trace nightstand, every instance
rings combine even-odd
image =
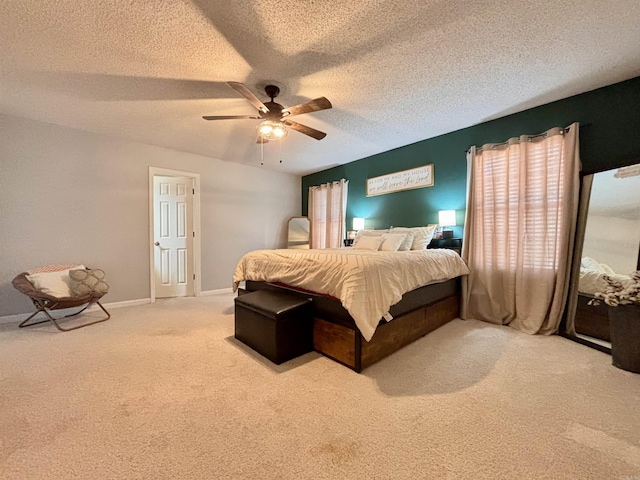
[[[438,239],[434,238],[427,247],[430,249],[435,248],[439,248],[450,249],[456,251],[459,255],[461,252],[462,242],[462,238],[454,238],[446,239],[442,238]]]
[[[345,239],[344,241],[344,245],[345,247],[349,247],[353,245],[353,243],[354,239]]]

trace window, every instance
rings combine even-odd
[[[343,179],[339,181],[309,188],[309,218],[311,226],[311,240],[310,247],[319,249],[328,248],[338,248],[342,246],[346,230],[345,222],[348,184],[348,180]]]

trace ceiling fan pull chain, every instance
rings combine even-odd
[[[279,142],[279,149],[280,159],[279,163],[282,164],[282,139],[280,139]]]
[[[261,166],[265,165],[264,164],[264,142],[260,142],[261,146]]]

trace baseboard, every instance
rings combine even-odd
[[[200,296],[220,295],[223,294],[233,293],[233,289],[231,288],[224,288],[222,289],[218,289],[205,291],[201,291],[199,295]]]
[[[108,303],[102,303],[107,310],[133,306],[137,306],[151,303],[151,298],[145,298],[143,299],[129,300],[125,301]],[[20,322],[27,318],[32,313],[22,313],[24,314],[19,314],[4,316],[0,316],[0,324]],[[219,289],[200,292],[200,296],[218,295],[232,293],[232,288],[225,288],[223,289]],[[79,310],[76,307],[71,309],[67,309],[55,310],[56,314],[54,317],[60,316],[61,317]],[[87,312],[100,311],[99,307],[97,305],[93,305],[86,310]],[[46,318],[44,314],[40,313],[34,319]]]
[[[103,303],[103,305],[107,310],[133,306],[137,306],[150,303],[150,298],[140,299],[107,303]],[[20,322],[27,318],[32,313],[26,313],[22,314],[18,314],[5,316],[0,316],[0,324]],[[69,309],[55,310],[56,314],[54,317],[62,316],[73,313],[79,309],[77,308],[73,308]],[[94,304],[86,310],[86,312],[101,311],[98,306]],[[44,314],[40,313],[34,317],[34,320],[47,317]]]

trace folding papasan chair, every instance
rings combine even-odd
[[[30,298],[37,310],[25,320],[19,324],[19,329],[51,321],[58,330],[66,332],[105,321],[110,318],[110,314],[98,300],[108,292],[108,285],[104,280],[104,271],[97,269],[88,269],[81,265],[50,265],[21,273],[13,279],[12,284],[16,289]],[[74,317],[83,312],[95,302],[108,317],[102,318],[70,327],[62,327],[58,322],[63,318]],[[85,306],[75,313],[56,319],[51,315],[51,311],[78,307]],[[42,311],[48,318],[30,323],[28,322]]]

